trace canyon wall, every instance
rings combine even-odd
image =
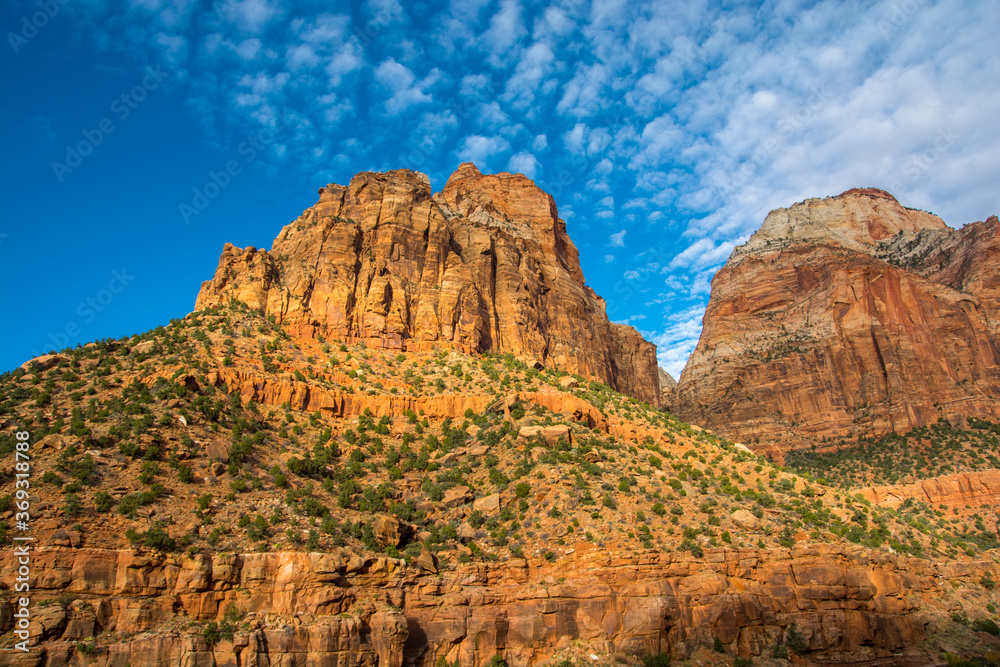
[[[336,665],[369,666],[436,665],[441,658],[462,667],[480,667],[499,654],[513,667],[537,665],[575,647],[604,654],[669,654],[678,659],[718,639],[728,653],[747,657],[769,653],[770,647],[800,633],[803,653],[818,661],[902,664],[958,603],[962,581],[971,586],[986,572],[1000,577],[1000,568],[994,561],[934,563],[850,547],[819,544],[790,550],[710,549],[702,560],[685,553],[613,553],[588,545],[552,563],[537,559],[463,565],[439,571],[429,551],[412,566],[393,558],[334,553],[294,552],[184,556],[81,548],[43,547],[34,553],[32,565],[32,630],[45,647],[6,664],[33,665],[88,664],[113,666],[236,665]],[[207,622],[223,623],[232,620],[233,634],[209,645],[204,632]],[[100,650],[84,655],[71,647],[101,633]],[[11,630],[10,601],[0,602],[0,633]],[[13,580],[14,559],[7,559],[0,570],[3,580]]]
[[[699,343],[681,377],[670,408],[680,416],[738,440],[775,443],[779,451],[840,437],[877,436],[893,431],[902,432],[946,418],[969,416],[1000,420],[1000,234],[996,217],[955,230],[932,214],[903,207],[889,194],[876,190],[851,190],[836,197],[809,200],[771,213],[749,242],[737,248],[715,277]]]

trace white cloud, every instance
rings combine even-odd
[[[320,64],[321,60],[319,56],[311,46],[307,44],[300,44],[289,47],[286,53],[286,62],[289,68],[294,71],[301,69],[314,67]]]
[[[273,22],[283,16],[284,12],[279,2],[271,2],[267,0],[225,0],[217,4],[218,11],[224,15],[226,19],[236,24],[241,31],[252,33],[261,33]]]
[[[610,235],[610,245],[613,247],[624,247],[624,239],[628,230],[620,230],[622,231]]]
[[[641,321],[647,319],[646,315],[642,314],[636,314],[624,319],[618,320],[614,320],[617,324],[630,325],[635,322]]]
[[[425,79],[418,81],[415,75],[408,67],[390,58],[381,63],[375,70],[374,74],[377,81],[393,93],[385,102],[386,111],[391,115],[396,115],[415,105],[431,102],[431,96],[422,89],[432,85],[439,78],[440,74],[436,69],[432,70]]]
[[[499,154],[506,153],[510,148],[509,142],[504,138],[497,136],[489,136],[474,135],[466,137],[457,155],[463,161],[472,162],[481,168],[490,163],[491,158]]]
[[[684,136],[683,132],[668,115],[663,115],[646,124],[642,131],[639,143],[641,148],[639,153],[634,157],[631,163],[632,168],[657,167],[665,161],[676,156]]]
[[[737,244],[736,240],[717,243],[707,238],[701,238],[690,245],[680,253],[674,257],[669,266],[671,269],[678,268],[703,268],[707,266],[719,264],[727,259]]]
[[[578,123],[563,135],[564,144],[572,153],[583,156],[595,156],[603,151],[611,143],[611,136],[607,129],[602,127],[592,129],[583,123]]]
[[[365,4],[369,15],[372,21],[381,25],[396,22],[405,18],[405,13],[403,8],[398,0],[367,0]]]
[[[499,66],[511,60],[517,53],[514,48],[518,42],[527,32],[523,24],[522,15],[522,8],[518,0],[501,0],[498,11],[490,20],[489,28],[482,36],[482,43],[487,47],[490,61],[494,66]]]
[[[330,86],[335,87],[339,86],[344,76],[360,69],[366,64],[359,44],[351,40],[347,40],[331,54],[325,70],[328,77]]]
[[[526,151],[522,151],[512,156],[508,163],[508,171],[515,173],[522,173],[529,178],[535,179],[539,164],[534,155]]]
[[[513,75],[507,82],[505,90],[504,99],[511,102],[514,107],[520,109],[528,109],[534,101],[538,90],[542,84],[543,80],[550,72],[556,57],[547,43],[535,43],[521,53]]]
[[[255,60],[261,52],[262,48],[262,44],[260,40],[256,38],[249,38],[239,43],[235,48],[235,50],[241,59],[248,61]]]
[[[485,97],[492,90],[492,84],[489,77],[484,74],[465,75],[462,79],[459,94],[463,96],[479,98]]]
[[[557,113],[579,117],[590,116],[607,107],[610,101],[606,93],[606,87],[609,83],[611,75],[607,68],[600,64],[579,67],[574,77],[563,86],[563,95],[556,108]]]
[[[511,124],[511,120],[508,114],[502,110],[500,106],[496,101],[486,103],[482,103],[478,105],[476,115],[478,120],[481,125],[492,130]]]
[[[676,379],[679,379],[688,358],[695,348],[701,333],[703,316],[705,306],[703,302],[674,313],[670,319],[670,323],[664,330],[652,332],[642,332],[646,337],[657,346],[657,359],[660,366]]]

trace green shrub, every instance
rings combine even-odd
[[[74,493],[66,494],[64,509],[65,514],[70,517],[76,517],[82,510],[82,504],[78,496]]]
[[[797,653],[801,654],[808,650],[808,643],[798,629],[796,624],[792,623],[788,627],[785,634],[785,644]]]
[[[660,653],[659,654],[644,656],[642,659],[643,667],[669,667],[670,663],[670,658],[668,653]]]
[[[109,511],[114,506],[115,502],[113,497],[105,491],[101,491],[96,493],[94,498],[95,506],[98,512],[104,513]]]
[[[991,619],[982,618],[972,621],[971,625],[972,629],[978,632],[985,632],[995,636],[1000,636],[1000,627]]]
[[[133,530],[129,529],[126,534],[131,541],[142,544],[144,546],[162,551],[175,551],[177,547],[176,541],[160,526],[154,526],[144,533],[137,533]]]

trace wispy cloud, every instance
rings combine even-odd
[[[509,141],[500,136],[489,136],[473,135],[465,138],[457,154],[462,161],[470,161],[481,167],[492,163],[492,158],[499,154],[506,153],[510,147]]]

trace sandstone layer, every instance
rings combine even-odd
[[[196,303],[197,310],[238,300],[276,319],[291,334],[400,350],[423,350],[449,345],[466,352],[493,351],[523,357],[563,370],[599,380],[617,390],[658,406],[660,401],[654,345],[644,340],[633,328],[608,322],[604,301],[585,284],[577,252],[553,199],[520,174],[483,175],[469,162],[452,174],[441,193],[433,194],[427,176],[407,170],[357,174],[347,186],[332,184],[321,189],[319,201],[279,233],[270,251],[226,245],[214,278],[203,284]]]
[[[973,513],[985,508],[989,511],[1000,506],[1000,471],[995,469],[960,473],[921,480],[908,484],[886,485],[873,486],[861,490],[862,495],[877,505],[884,507],[897,508],[908,499],[920,502],[924,502],[933,507],[947,507],[958,513]]]
[[[536,559],[470,565],[436,574],[430,557],[422,567],[391,558],[335,553],[293,552],[183,556],[126,551],[45,547],[33,554],[30,582],[35,602],[31,630],[44,648],[17,657],[21,665],[90,664],[102,666],[247,665],[332,665],[369,666],[436,665],[441,659],[466,667],[483,666],[499,655],[514,667],[539,665],[581,640],[590,652],[642,655],[666,653],[679,658],[718,639],[730,655],[759,656],[797,631],[802,637],[801,653],[830,662],[878,660],[880,664],[913,664],[915,646],[945,621],[946,612],[959,605],[960,581],[972,586],[985,572],[1000,577],[1000,567],[989,561],[937,564],[843,546],[817,545],[789,550],[713,549],[701,560],[684,553],[660,554],[611,553],[601,550],[579,551],[552,564]],[[74,654],[73,645],[97,634],[122,638],[91,655]],[[210,645],[203,631],[207,622],[223,623],[229,618],[234,633]],[[7,632],[13,620],[9,601],[0,602],[0,632]],[[14,560],[8,559],[0,570],[5,579],[13,578]]]
[[[878,436],[893,431],[902,432],[947,418],[969,416],[1000,419],[1000,234],[996,217],[955,230],[932,214],[903,207],[890,194],[877,190],[852,190],[832,198],[807,200],[790,208],[773,211],[747,244],[737,248],[715,278],[700,341],[681,377],[672,406],[675,413],[735,439],[778,443],[780,450],[839,437]]]

